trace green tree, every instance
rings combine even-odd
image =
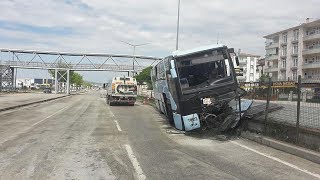
[[[74,72],[73,72],[70,80],[71,84],[77,84],[75,85],[80,86],[84,84],[85,83],[83,79],[83,76],[78,73]]]
[[[269,78],[269,76],[270,75],[262,74],[259,79],[259,82],[262,83],[267,83]]]
[[[152,67],[153,66],[150,66],[146,68],[141,71],[138,75],[134,76],[136,79],[138,83],[139,84],[143,84],[144,82],[147,83],[148,89],[152,90],[150,89],[152,89],[151,74],[150,75]]]
[[[88,82],[89,81],[84,81],[83,84],[83,86],[88,87],[92,87],[93,86],[92,83]]]

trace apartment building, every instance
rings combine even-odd
[[[320,80],[320,20],[311,21],[308,17],[305,22],[300,25],[271,34],[264,36],[266,43],[265,47],[266,51],[265,63],[266,67],[264,72],[270,75],[273,81],[293,80],[296,81],[299,74],[301,75],[303,80]]]
[[[239,67],[242,68],[243,68],[243,76],[237,76],[238,81],[241,82],[254,82],[258,81],[259,77],[260,77],[259,70],[257,67],[258,65],[258,61],[260,57],[259,55],[256,55],[244,53],[240,53],[239,58]]]

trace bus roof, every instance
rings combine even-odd
[[[172,55],[173,57],[177,57],[193,54],[198,52],[205,51],[210,49],[221,48],[225,46],[226,45],[220,44],[213,44],[215,45],[211,45],[203,46],[191,49],[185,50],[178,50],[173,52]]]

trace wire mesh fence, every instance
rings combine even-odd
[[[278,81],[272,82],[270,78],[268,82],[240,83],[240,86],[246,90],[247,94],[244,98],[250,99],[254,100],[253,109],[260,106],[263,110],[263,113],[255,117],[255,120],[262,122],[264,124],[264,128],[263,132],[264,134],[279,138],[286,141],[299,143],[299,134],[301,130],[312,131],[318,132],[320,135],[320,83],[309,83],[301,80],[301,76],[299,76],[298,81]]]

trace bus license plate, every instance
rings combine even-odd
[[[204,98],[203,100],[203,104],[208,105],[209,105],[213,102],[211,102],[211,98]]]

